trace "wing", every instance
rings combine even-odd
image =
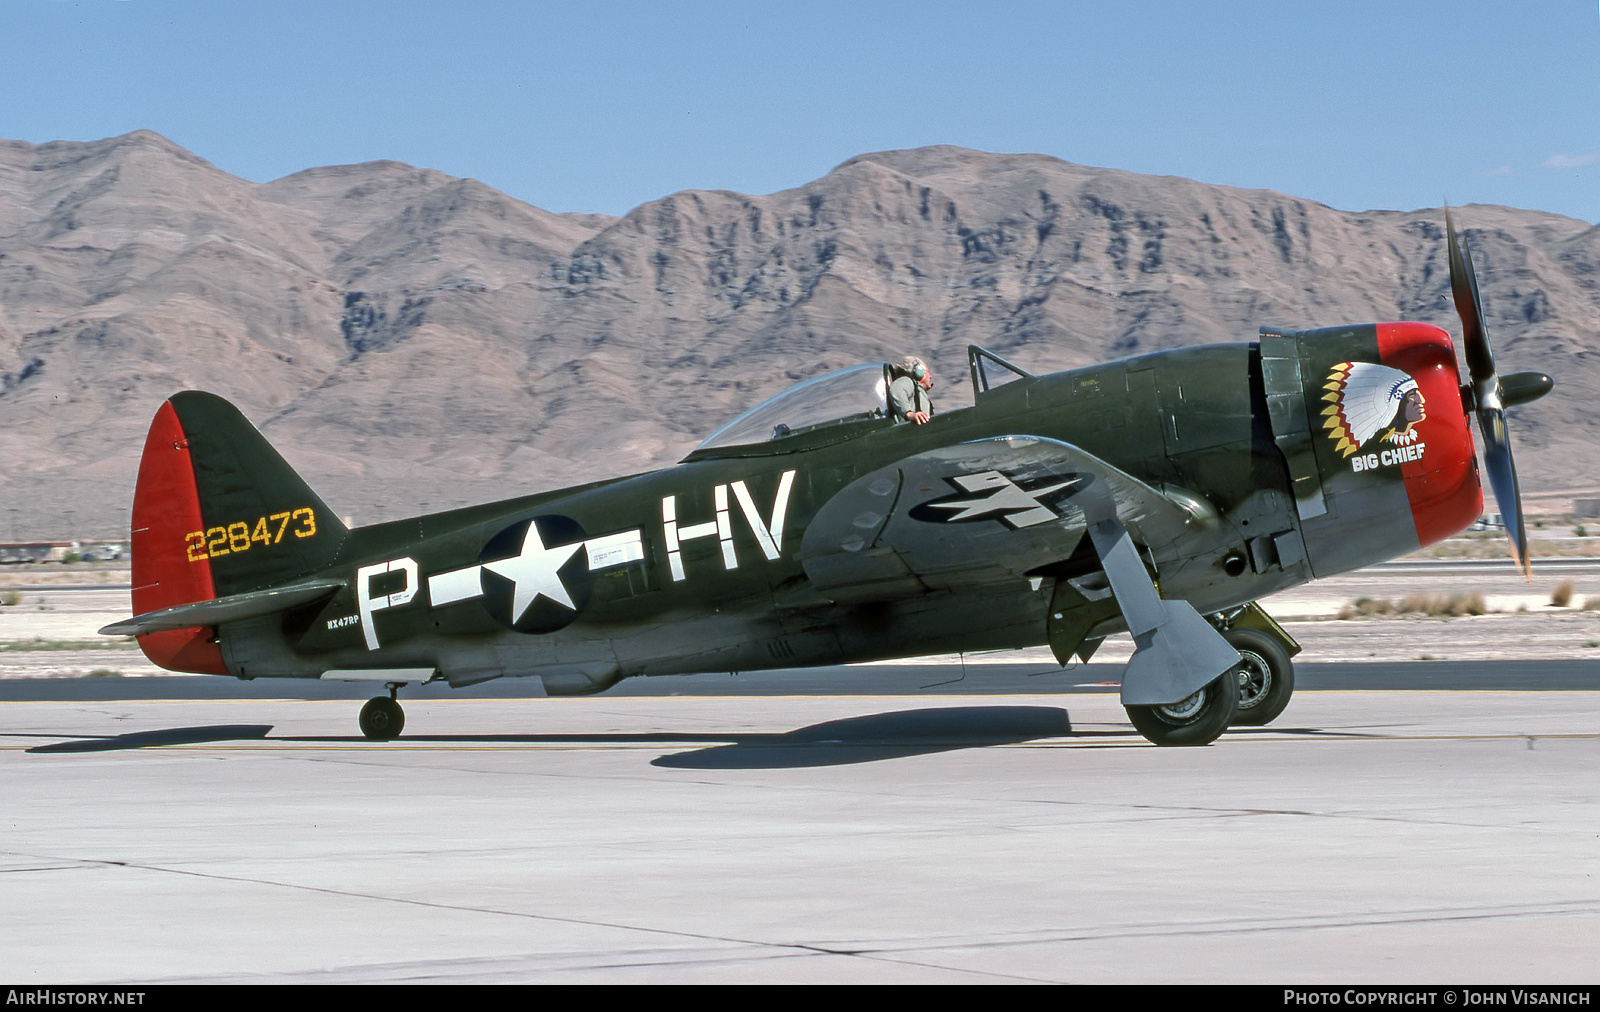
[[[1182,537],[1198,517],[1153,487],[1069,443],[1019,434],[964,443],[913,456],[854,481],[827,501],[804,533],[800,559],[814,587],[837,602],[876,600],[1020,579],[1033,569],[1070,557],[1090,524],[1117,519],[1138,542],[1157,550]]]

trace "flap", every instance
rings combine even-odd
[[[801,562],[815,587],[837,601],[876,600],[1024,578],[1029,571],[1069,557],[1091,521],[1115,515],[1140,543],[1157,549],[1179,538],[1197,518],[1191,511],[1138,479],[1070,444],[1039,437],[1018,435],[974,441],[919,454],[856,480],[830,499],[807,528],[801,547]]]

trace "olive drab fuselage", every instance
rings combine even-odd
[[[702,448],[671,468],[559,491],[346,531],[321,502],[291,489],[221,506],[208,498],[159,529],[184,557],[165,563],[174,586],[185,579],[219,597],[318,580],[293,607],[223,622],[166,648],[165,663],[212,651],[197,669],[247,676],[321,677],[331,672],[392,671],[397,682],[439,677],[461,685],[501,676],[540,675],[551,694],[596,692],[627,676],[775,668],[1049,644],[1060,658],[1125,627],[1115,599],[1094,579],[1099,566],[1086,541],[1024,570],[975,565],[954,581],[889,580],[882,594],[824,581],[815,542],[848,564],[871,553],[895,566],[894,549],[876,543],[884,518],[869,512],[812,531],[812,522],[844,489],[930,451],[1004,437],[1030,437],[1071,447],[1148,486],[1188,517],[1182,537],[1138,546],[1163,598],[1188,600],[1201,614],[1224,611],[1305,581],[1399,555],[1463,528],[1482,511],[1476,466],[1456,390],[1454,352],[1444,332],[1412,323],[1264,333],[1261,341],[1178,349],[987,387],[975,379],[975,404],[915,425],[861,416],[746,445]],[[1021,527],[1053,518],[1074,493],[1071,480],[1012,481],[1002,467],[892,493],[922,498],[884,506],[928,520]],[[255,459],[244,447],[230,466],[193,451],[196,479]],[[1386,395],[1403,404],[1382,433],[1367,432]],[[174,399],[180,421],[212,408]],[[173,444],[197,442],[195,424],[182,424]],[[203,580],[181,565],[206,567]],[[184,600],[146,598],[152,607]]]

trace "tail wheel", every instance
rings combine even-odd
[[[395,739],[400,735],[405,723],[404,713],[400,704],[392,698],[380,696],[370,700],[363,706],[359,716],[359,726],[365,737],[371,740],[386,741]]]
[[[1126,706],[1125,710],[1136,729],[1154,744],[1165,746],[1198,746],[1210,744],[1228,727],[1234,714],[1239,694],[1239,683],[1235,671],[1229,671],[1195,693],[1175,703],[1157,706]]]
[[[1269,723],[1281,714],[1289,702],[1294,690],[1293,666],[1285,649],[1275,638],[1260,630],[1248,628],[1234,628],[1223,633],[1229,644],[1240,652],[1242,662],[1235,670],[1239,687],[1237,711],[1231,722],[1236,725],[1258,726]]]

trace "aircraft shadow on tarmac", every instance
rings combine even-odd
[[[100,736],[41,745],[24,750],[29,753],[70,753],[126,750],[161,746],[202,744],[257,739],[264,739],[273,725],[214,725],[131,732],[118,735]]]
[[[1034,705],[930,708],[843,718],[780,733],[652,732],[636,734],[542,734],[408,735],[398,740],[399,744],[704,744],[709,739],[727,743],[657,758],[651,765],[670,768],[717,769],[805,767],[848,764],[1073,735],[1067,710]],[[216,725],[140,731],[41,744],[25,750],[29,753],[85,753],[241,741],[265,741],[273,725]],[[269,739],[275,743],[366,743],[356,736],[286,736]],[[1119,737],[1133,735],[1129,732],[1089,732]]]
[[[825,722],[782,734],[742,735],[729,744],[656,758],[652,766],[691,769],[749,769],[794,768],[844,765],[1052,738],[1104,739],[1108,745],[1145,741],[1136,730],[1073,730],[1067,709],[1039,706],[988,706],[933,708],[860,716]],[[1323,734],[1319,728],[1232,728],[1231,733]]]
[[[780,733],[650,732],[635,734],[536,734],[410,735],[398,740],[400,744],[662,744],[703,744],[709,739],[727,742],[654,759],[651,764],[662,768],[699,769],[772,769],[845,765],[1053,738],[1104,739],[1110,744],[1140,736],[1133,730],[1073,731],[1067,709],[1043,706],[959,706],[916,709],[843,718]],[[100,752],[241,741],[338,745],[369,742],[357,736],[290,736],[267,738],[274,725],[212,725],[140,731],[54,742],[25,749],[27,753],[52,754]],[[1314,728],[1235,728],[1232,733],[1265,732],[1311,735],[1326,733]]]
[[[732,743],[656,758],[652,766],[691,769],[751,769],[812,767],[851,764],[1074,735],[1067,709],[1039,706],[982,706],[930,708],[867,715],[824,722],[781,734],[740,735]]]

